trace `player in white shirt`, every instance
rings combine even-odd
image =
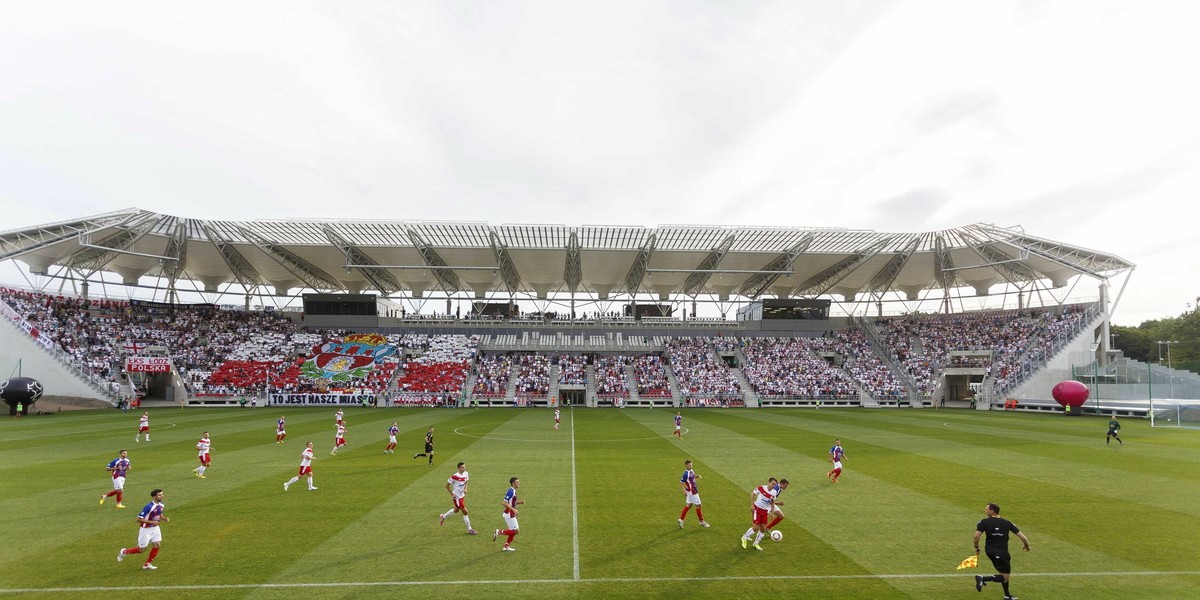
[[[346,428],[344,424],[338,424],[335,436],[335,445],[330,454],[336,455],[338,449],[346,444],[345,435]]]
[[[773,508],[776,496],[787,487],[787,480],[778,481],[772,476],[766,485],[756,487],[751,493],[753,523],[751,527],[741,538],[742,547],[746,548],[752,536],[757,533],[753,541],[753,547],[761,552],[763,548],[759,545],[762,539],[767,533],[768,517]]]
[[[206,478],[205,472],[210,463],[210,458],[209,453],[211,446],[211,442],[209,436],[209,432],[205,431],[196,445],[200,466],[193,470],[197,475],[198,478]]]
[[[554,413],[554,429],[557,430],[559,429],[560,419],[560,410],[557,408],[555,408]]]
[[[314,458],[313,444],[311,441],[306,443],[306,447],[302,454],[302,459],[299,468],[298,474],[283,484],[286,492],[290,485],[297,482],[303,476],[307,476],[308,490],[317,490],[318,488],[314,486],[313,477],[313,472],[311,467],[311,463]]]
[[[445,486],[452,499],[452,508],[440,515],[439,525],[442,525],[447,518],[456,512],[461,512],[468,534],[476,536],[478,532],[471,527],[467,508],[464,503],[469,480],[469,475],[463,462],[458,462],[457,470],[447,481]]]
[[[135,436],[135,442],[140,442],[140,437],[144,432],[147,442],[150,441],[149,432],[149,422],[148,413],[144,412],[139,419],[138,433]]]

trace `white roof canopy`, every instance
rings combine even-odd
[[[868,300],[892,292],[912,300],[928,289],[965,289],[984,296],[993,285],[1009,283],[1019,288],[1060,287],[1077,274],[1104,280],[1135,266],[1114,255],[1027,235],[1020,229],[981,224],[921,233],[895,233],[829,228],[667,225],[655,227],[362,220],[272,220],[238,221],[185,219],[136,208],[0,233],[0,258],[24,261],[32,273],[47,274],[52,266],[78,280],[90,280],[99,272],[117,272],[128,286],[147,276],[160,278],[167,290],[188,279],[213,292],[232,285],[251,293],[264,287],[276,294],[377,292],[388,297],[422,297],[431,292],[473,295],[480,299],[496,293],[543,298],[563,294],[604,300],[615,294],[648,294],[664,300],[709,295],[720,299],[829,296],[838,301]]]

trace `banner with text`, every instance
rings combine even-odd
[[[364,401],[369,404],[375,404],[375,394],[325,394],[314,393],[310,394],[269,394],[269,404],[274,405],[361,405]]]
[[[126,371],[130,372],[157,373],[167,373],[171,371],[170,359],[165,357],[131,356],[126,358]]]

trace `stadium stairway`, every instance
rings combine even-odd
[[[640,397],[638,389],[636,376],[633,365],[627,365],[625,368],[626,377],[629,388],[629,398],[632,403],[640,403]]]
[[[505,392],[504,401],[508,403],[514,403],[516,398],[517,377],[519,373],[518,361],[513,361],[512,367],[510,369],[508,383]],[[526,336],[529,334],[526,331]]]
[[[754,408],[758,408],[760,405],[759,399],[749,382],[741,368],[738,367],[729,369],[738,382],[746,407]]]
[[[559,394],[559,389],[560,383],[559,379],[561,372],[561,367],[557,364],[551,364],[550,367],[549,377],[550,379],[549,383],[548,398],[552,398],[557,399]]]
[[[585,365],[585,407],[596,407],[596,393],[595,370],[593,364],[589,363]]]

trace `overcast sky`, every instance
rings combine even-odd
[[[603,225],[720,224],[819,226],[898,232],[930,231],[980,222],[1022,227],[1029,234],[1116,254],[1138,265],[1113,319],[1124,326],[1182,313],[1200,292],[1195,211],[1200,183],[1199,3],[1138,1],[620,2],[373,2],[160,2],[13,0],[0,5],[0,231],[133,207],[186,217],[238,220],[287,217],[366,218]],[[0,270],[0,281],[24,283],[11,261]]]

